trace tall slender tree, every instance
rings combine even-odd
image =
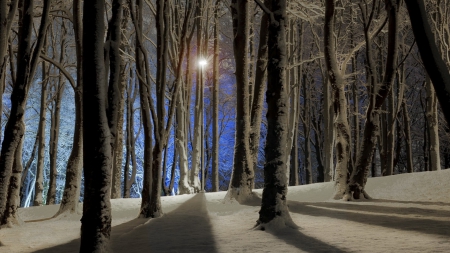
[[[33,44],[32,37],[34,10],[34,2],[31,0],[24,0],[21,4],[21,12],[20,19],[23,25],[19,27],[19,41],[17,57],[17,74],[11,97],[11,108],[9,117],[5,128],[3,141],[0,156],[0,226],[10,222],[10,214],[7,210],[9,207],[7,202],[11,203],[10,199],[17,197],[7,193],[9,188],[16,187],[20,189],[19,185],[10,184],[10,179],[15,159],[16,149],[21,148],[20,144],[24,136],[25,130],[23,120],[29,89],[33,79],[44,42],[49,22],[49,13],[51,4],[51,0],[45,0],[41,17],[41,21],[38,33],[37,40]],[[32,44],[36,45],[32,51]],[[15,181],[16,184],[21,181]]]
[[[379,135],[380,127],[379,116],[381,108],[394,83],[397,66],[398,46],[398,35],[399,23],[398,25],[399,15],[400,1],[396,0],[386,0],[385,4],[389,19],[388,26],[388,48],[383,80],[379,85],[376,76],[376,69],[373,60],[373,56],[371,50],[371,41],[367,31],[372,19],[367,12],[363,12],[363,18],[365,21],[366,54],[368,63],[368,70],[372,85],[369,103],[366,113],[366,122],[364,126],[364,130],[361,150],[357,157],[356,165],[350,177],[348,186],[344,198],[348,200],[353,199],[358,199],[362,197],[370,198],[364,190],[370,168],[374,150]]]
[[[345,80],[341,71],[338,66],[336,56],[336,43],[334,39],[336,4],[335,0],[327,0],[325,7],[324,48],[325,56],[325,61],[328,72],[328,79],[331,85],[333,93],[334,114],[335,116],[334,126],[336,135],[335,143],[337,160],[336,169],[336,174],[335,178],[336,182],[336,190],[334,198],[338,199],[342,198],[345,192],[348,176],[348,171],[350,156],[350,131],[347,113],[347,100],[345,94]]]
[[[59,209],[55,216],[66,213],[75,213],[79,211],[79,205],[81,186],[81,175],[83,167],[83,103],[82,98],[83,86],[83,55],[82,46],[83,36],[82,13],[82,0],[74,0],[72,8],[73,10],[73,25],[75,41],[75,46],[77,63],[76,84],[72,80],[71,82],[74,93],[75,115],[74,133],[71,153],[67,162],[66,169],[66,177],[64,189]],[[67,79],[71,80],[71,75],[66,75]]]
[[[234,159],[233,164],[233,170],[229,187],[227,197],[236,199],[240,203],[247,201],[252,196],[252,192],[254,181],[254,176],[253,161],[251,153],[249,140],[250,135],[249,82],[248,74],[249,72],[249,58],[248,54],[250,37],[250,21],[251,5],[250,0],[240,0],[242,1],[233,0],[231,3],[231,9],[233,21],[233,28],[234,34],[233,45],[236,67],[236,118]]]
[[[419,49],[420,54],[426,70],[432,82],[443,113],[448,125],[450,125],[450,72],[445,62],[442,57],[434,40],[434,36],[432,32],[424,2],[423,0],[411,0],[405,2],[408,10],[413,32]]]

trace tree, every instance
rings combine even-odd
[[[16,188],[20,189],[19,180],[9,182],[14,164],[16,151],[20,146],[25,131],[25,127],[23,120],[28,93],[28,91],[34,76],[43,44],[49,22],[49,14],[51,0],[45,0],[39,29],[36,43],[33,52],[31,47],[32,43],[32,33],[34,9],[34,2],[30,0],[24,0],[22,4],[21,13],[20,17],[22,24],[19,29],[19,43],[17,57],[17,74],[11,97],[11,109],[9,118],[5,128],[4,135],[5,137],[3,141],[0,156],[0,225],[11,224],[15,224],[14,217],[9,216],[12,212],[8,209],[13,208],[12,203],[17,196],[9,194],[11,188]],[[19,194],[19,190],[13,193]]]
[[[347,178],[350,156],[350,132],[347,114],[347,100],[345,96],[345,81],[341,72],[338,67],[336,56],[336,51],[334,37],[333,37],[335,26],[335,0],[327,0],[325,7],[324,47],[325,57],[325,61],[328,72],[328,79],[331,85],[333,93],[334,111],[335,118],[334,125],[336,136],[335,143],[337,160],[335,181],[336,179],[336,190],[334,198],[338,199],[342,198],[345,192],[345,188],[347,183]]]
[[[11,29],[12,24],[17,10],[19,0],[12,0],[9,5],[9,9],[8,6],[7,1],[0,1],[0,85],[0,112],[3,113],[3,96],[6,79],[6,69],[8,56],[7,52],[8,46],[9,36]],[[1,116],[0,118],[0,124],[1,122]]]
[[[408,1],[405,1],[409,14],[412,28],[424,66],[433,84],[439,102],[448,125],[450,125],[450,99],[450,73],[442,57],[434,40],[434,36],[431,29],[428,19],[427,14],[423,0],[412,0]]]
[[[289,150],[286,149],[287,142],[288,110],[288,99],[286,73],[287,60],[286,49],[286,27],[288,22],[286,9],[287,1],[281,0],[279,1],[273,1],[269,7],[257,1],[264,11],[270,15],[268,47],[268,80],[266,98],[268,109],[266,117],[268,126],[265,149],[264,149],[266,160],[264,167],[264,186],[262,198],[261,208],[259,212],[259,218],[257,222],[260,228],[264,229],[271,224],[282,226],[295,226],[291,220],[287,205],[287,198],[286,200],[288,182],[287,177],[287,159]]]
[[[268,38],[269,15],[264,12],[261,18],[259,36],[259,42],[256,63],[254,87],[253,89],[251,111],[251,122],[250,143],[253,162],[253,169],[257,169],[258,157],[260,150],[261,127],[264,99],[264,93],[266,89],[267,75],[268,48],[267,44]],[[264,3],[267,7],[271,4],[271,0],[265,0]]]
[[[50,169],[50,178],[49,187],[47,195],[47,204],[56,204],[56,195],[57,191],[56,187],[57,175],[57,158],[60,130],[61,105],[63,94],[65,90],[65,80],[62,71],[59,71],[59,77],[57,82],[54,86],[54,93],[56,93],[54,97],[54,101],[52,102],[51,115],[50,140],[49,147]],[[61,34],[62,37],[60,41],[60,63],[64,62],[64,58],[66,53],[66,39],[67,31],[64,20],[62,23]]]
[[[35,192],[33,203],[34,206],[40,206],[44,204],[43,194],[44,188],[44,169],[45,149],[45,145],[46,123],[47,101],[48,74],[48,70],[46,66],[46,62],[42,60],[42,71],[41,90],[40,113],[38,133],[39,144],[38,145],[38,165],[36,169]],[[48,47],[47,38],[45,38],[44,43],[44,50]]]
[[[213,113],[213,149],[212,154],[213,158],[212,169],[212,191],[215,192],[219,191],[219,82],[220,78],[219,65],[219,50],[220,52],[219,43],[219,31],[220,27],[219,20],[219,16],[220,0],[216,0],[214,12],[214,48],[213,71]]]
[[[111,188],[112,152],[115,139],[117,120],[118,90],[120,71],[120,60],[119,49],[121,37],[120,32],[123,11],[121,0],[112,0],[112,17],[108,26],[111,36],[112,49],[109,53],[111,58],[110,67],[109,86],[107,82],[105,72],[106,68],[104,51],[105,45],[104,39],[105,27],[104,21],[105,1],[99,0],[97,1],[85,1],[83,11],[84,16],[83,25],[83,75],[84,79],[83,88],[83,141],[85,145],[83,149],[85,187],[82,222],[81,227],[81,241],[80,252],[109,252],[109,240],[111,229],[111,209],[110,200]]]
[[[364,129],[362,145],[356,161],[356,165],[351,174],[344,198],[348,200],[353,199],[358,199],[362,197],[370,198],[364,190],[373,156],[374,148],[376,144],[380,129],[379,115],[381,107],[390,91],[395,79],[395,74],[397,67],[398,45],[398,14],[400,2],[396,0],[386,0],[385,3],[389,18],[388,27],[388,48],[383,80],[379,85],[376,76],[376,69],[373,60],[373,55],[371,41],[368,31],[371,21],[372,15],[363,10],[363,17],[365,29],[366,53],[370,82],[372,84],[369,103],[366,113],[366,121]],[[375,7],[372,10],[373,13]]]
[[[74,0],[72,8],[73,10],[73,25],[75,40],[75,44],[77,64],[77,75],[76,83],[72,80],[70,75],[65,75],[70,82],[74,92],[75,114],[74,133],[71,153],[67,162],[66,171],[66,177],[63,195],[59,209],[55,216],[66,213],[75,213],[79,211],[78,205],[80,197],[81,183],[81,176],[83,164],[83,102],[82,98],[83,86],[83,58],[82,43],[83,39],[82,12],[82,0]]]
[[[428,76],[425,83],[427,97],[426,101],[427,105],[426,106],[427,127],[429,138],[430,146],[429,144],[430,166],[430,170],[433,171],[441,170],[440,155],[439,149],[440,145],[439,145],[438,122],[438,111],[436,93],[430,80]]]
[[[231,9],[233,21],[233,29],[234,33],[233,48],[235,58],[236,70],[236,118],[234,159],[233,164],[233,170],[227,197],[236,199],[240,203],[247,201],[252,195],[253,184],[254,176],[253,161],[250,148],[250,132],[249,85],[249,80],[248,76],[249,70],[249,58],[248,53],[250,37],[250,22],[251,0],[244,0],[240,1],[234,0],[231,3]]]

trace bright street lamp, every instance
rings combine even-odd
[[[207,60],[205,59],[200,59],[198,63],[201,68],[202,66],[202,68],[207,65]]]

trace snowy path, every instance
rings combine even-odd
[[[189,249],[190,252],[215,252],[215,241],[212,232],[211,225],[206,208],[205,194],[197,194],[173,211],[158,219],[153,219],[141,226],[135,228],[131,231],[122,235],[117,235],[117,233],[113,233],[112,240],[112,247],[114,252],[125,252],[129,253],[148,252],[180,252],[184,249]]]
[[[173,211],[166,214],[162,217],[157,219],[135,219],[112,228],[111,241],[111,247],[113,252],[139,253],[148,252],[183,252],[182,248],[189,249],[189,252],[216,252],[208,214],[206,207],[205,194],[196,194]],[[42,253],[61,253],[78,252],[80,241],[81,240],[77,239],[65,244],[43,250],[35,251]]]
[[[272,233],[252,229],[258,217],[259,205],[247,206],[228,200],[224,201],[226,192],[162,197],[162,204],[165,215],[158,219],[135,219],[140,205],[140,199],[120,199],[112,200],[113,225],[111,239],[112,250],[116,253],[149,252],[153,253],[180,252],[277,252],[378,252],[382,253],[389,252],[419,253],[426,252],[450,252],[450,169],[439,172],[418,173],[371,179],[368,183],[369,194],[375,199],[368,201],[345,202],[329,200],[333,193],[333,183],[316,184],[289,188],[288,203],[292,219],[301,228],[297,229],[286,228]],[[32,252],[47,253],[62,253],[79,252],[79,231],[81,214],[66,217],[25,223],[22,227],[0,230],[0,253]],[[21,209],[19,213],[27,221],[45,219],[53,215],[59,207],[55,205]]]

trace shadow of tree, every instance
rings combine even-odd
[[[438,235],[450,237],[450,221],[442,221],[419,218],[399,217],[390,215],[387,214],[414,214],[417,209],[384,207],[384,208],[371,209],[371,206],[358,205],[333,203],[324,202],[320,203],[304,203],[293,201],[289,201],[288,203],[290,211],[304,215],[320,217],[321,216],[351,221],[375,226],[379,226],[401,230],[418,232],[428,234]],[[356,210],[368,212],[373,212],[373,214],[350,212],[345,210]],[[440,213],[438,217],[445,217],[444,213]],[[321,207],[333,208],[334,210],[325,209]]]
[[[364,205],[358,204],[351,204],[351,202],[318,202],[314,203],[302,203],[307,204],[313,206],[331,208],[353,211],[360,211],[376,213],[387,214],[415,215],[425,216],[430,217],[450,217],[450,211],[444,210],[427,209],[423,208],[411,207],[399,207],[385,206],[362,204]],[[369,201],[364,203],[370,203]]]
[[[184,203],[175,210],[157,219],[135,219],[112,228],[111,237],[111,252],[124,252],[129,253],[140,252],[178,252],[183,251],[183,248],[188,249],[192,252],[217,252],[211,225],[206,207],[205,195],[203,193],[196,195]],[[79,252],[80,238],[70,242],[52,247],[36,251],[36,253],[66,253]]]
[[[419,201],[406,201],[396,200],[378,199],[374,199],[369,201],[375,202],[379,202],[396,203],[411,204],[428,205],[446,206],[450,206],[450,203],[442,202],[437,202]]]
[[[310,252],[318,253],[339,252],[346,252],[345,249],[341,249],[314,238],[306,235],[302,233],[299,229],[292,228],[286,227],[288,228],[281,229],[274,231],[267,231],[274,236],[281,240],[285,241],[286,243],[291,245],[303,251]]]
[[[206,207],[205,193],[200,193],[184,203],[175,210],[158,219],[152,219],[143,225],[136,227],[127,233],[122,233],[112,237],[112,248],[114,252],[125,252],[129,253],[138,252],[180,252],[188,250],[192,252],[216,252],[217,250],[208,213]]]

